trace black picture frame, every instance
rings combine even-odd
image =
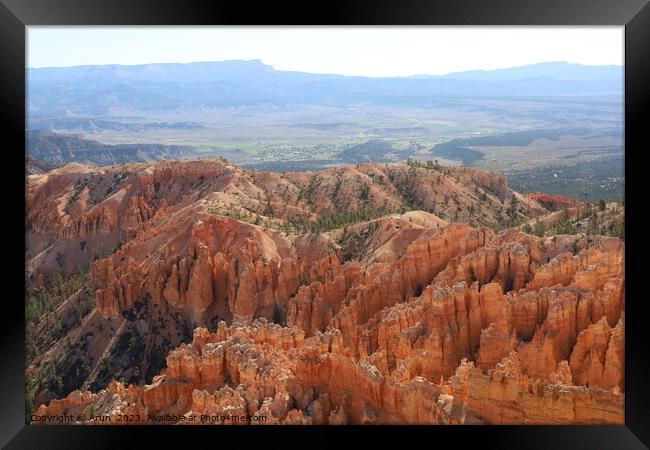
[[[648,149],[645,119],[650,108],[650,7],[647,0],[554,0],[532,1],[512,0],[450,0],[437,2],[415,1],[333,1],[317,4],[283,5],[268,2],[258,5],[219,2],[131,0],[0,0],[0,95],[5,164],[2,176],[7,207],[5,241],[14,244],[6,253],[3,285],[12,287],[3,300],[0,351],[0,402],[3,406],[0,416],[0,447],[11,449],[34,448],[128,448],[139,441],[151,444],[151,439],[161,439],[169,445],[196,445],[208,436],[215,443],[234,434],[248,446],[254,437],[273,443],[288,443],[287,427],[258,427],[254,432],[245,427],[234,430],[228,427],[174,427],[148,426],[119,427],[101,426],[26,426],[24,422],[24,309],[22,304],[24,267],[14,262],[24,258],[24,246],[19,245],[24,232],[18,218],[25,212],[24,195],[18,192],[25,180],[20,168],[25,164],[18,151],[25,145],[25,27],[31,25],[238,25],[242,24],[319,25],[625,25],[625,165],[626,249],[625,426],[487,426],[465,427],[440,426],[342,427],[301,427],[303,445],[309,445],[321,436],[340,443],[351,431],[363,433],[363,439],[385,439],[393,436],[400,442],[441,442],[444,437],[460,443],[473,438],[480,444],[504,448],[648,448],[650,444],[649,352],[648,339],[649,302],[644,298],[643,261],[645,242],[642,217],[644,207],[643,152]]]

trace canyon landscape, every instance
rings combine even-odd
[[[265,172],[241,167],[224,159],[201,159],[103,165],[71,163],[53,169],[30,161],[34,168],[26,180],[26,276],[27,420],[34,424],[56,423],[56,417],[71,417],[74,424],[624,424],[625,271],[623,205],[613,201],[594,204],[557,195],[519,193],[509,188],[507,176],[462,166],[441,166],[438,162],[366,163],[305,172]]]
[[[623,27],[221,27],[30,27],[27,42],[25,117],[25,421],[36,434],[55,431],[43,425],[625,425],[625,156]]]

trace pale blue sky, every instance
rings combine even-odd
[[[82,27],[30,26],[27,30],[27,66],[33,67],[69,66],[95,64],[138,64],[168,62],[218,61],[232,59],[259,59],[279,70],[295,70],[307,72],[373,76],[406,76],[418,74],[443,74],[464,70],[505,68],[546,61],[562,61],[585,64],[624,64],[624,27],[618,27],[321,27],[232,26],[190,27]]]

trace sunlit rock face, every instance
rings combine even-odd
[[[74,164],[36,177],[27,192],[32,241],[46,247],[55,238],[61,249],[86,242],[123,243],[114,251],[92,260],[81,249],[71,258],[90,267],[99,321],[127,320],[142,304],[154,305],[181,318],[194,335],[167,353],[164,368],[147,383],[127,386],[115,380],[99,392],[77,391],[38,407],[36,416],[90,413],[113,419],[128,413],[147,423],[209,423],[225,415],[244,417],[237,423],[300,424],[567,424],[624,422],[624,242],[619,239],[595,235],[577,252],[567,251],[568,237],[538,238],[512,228],[497,232],[487,227],[452,221],[424,211],[387,214],[313,232],[292,227],[287,219],[300,216],[309,222],[338,209],[352,211],[361,204],[354,185],[368,183],[367,196],[388,208],[400,204],[399,179],[414,175],[419,181],[414,196],[424,208],[446,195],[467,203],[483,187],[502,204],[514,195],[503,179],[466,168],[448,174],[396,165],[363,165],[317,174],[281,174],[250,173],[221,161],[194,161],[102,168]],[[565,200],[535,196],[522,201],[522,208],[533,215]],[[496,214],[486,203],[478,213],[491,218]],[[332,190],[337,176],[342,180],[335,195]]]

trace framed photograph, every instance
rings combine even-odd
[[[650,8],[645,0],[553,2],[411,2],[399,3],[337,2],[309,13],[278,6],[187,5],[181,2],[3,1],[0,7],[2,54],[2,112],[5,125],[7,193],[24,185],[24,196],[8,195],[16,209],[7,236],[25,265],[7,264],[12,312],[6,314],[2,347],[0,446],[10,449],[123,447],[158,439],[181,446],[196,438],[286,439],[286,431],[322,434],[358,432],[371,439],[404,432],[422,439],[474,439],[498,448],[649,448],[647,304],[643,298],[641,250],[642,176],[649,97]]]

